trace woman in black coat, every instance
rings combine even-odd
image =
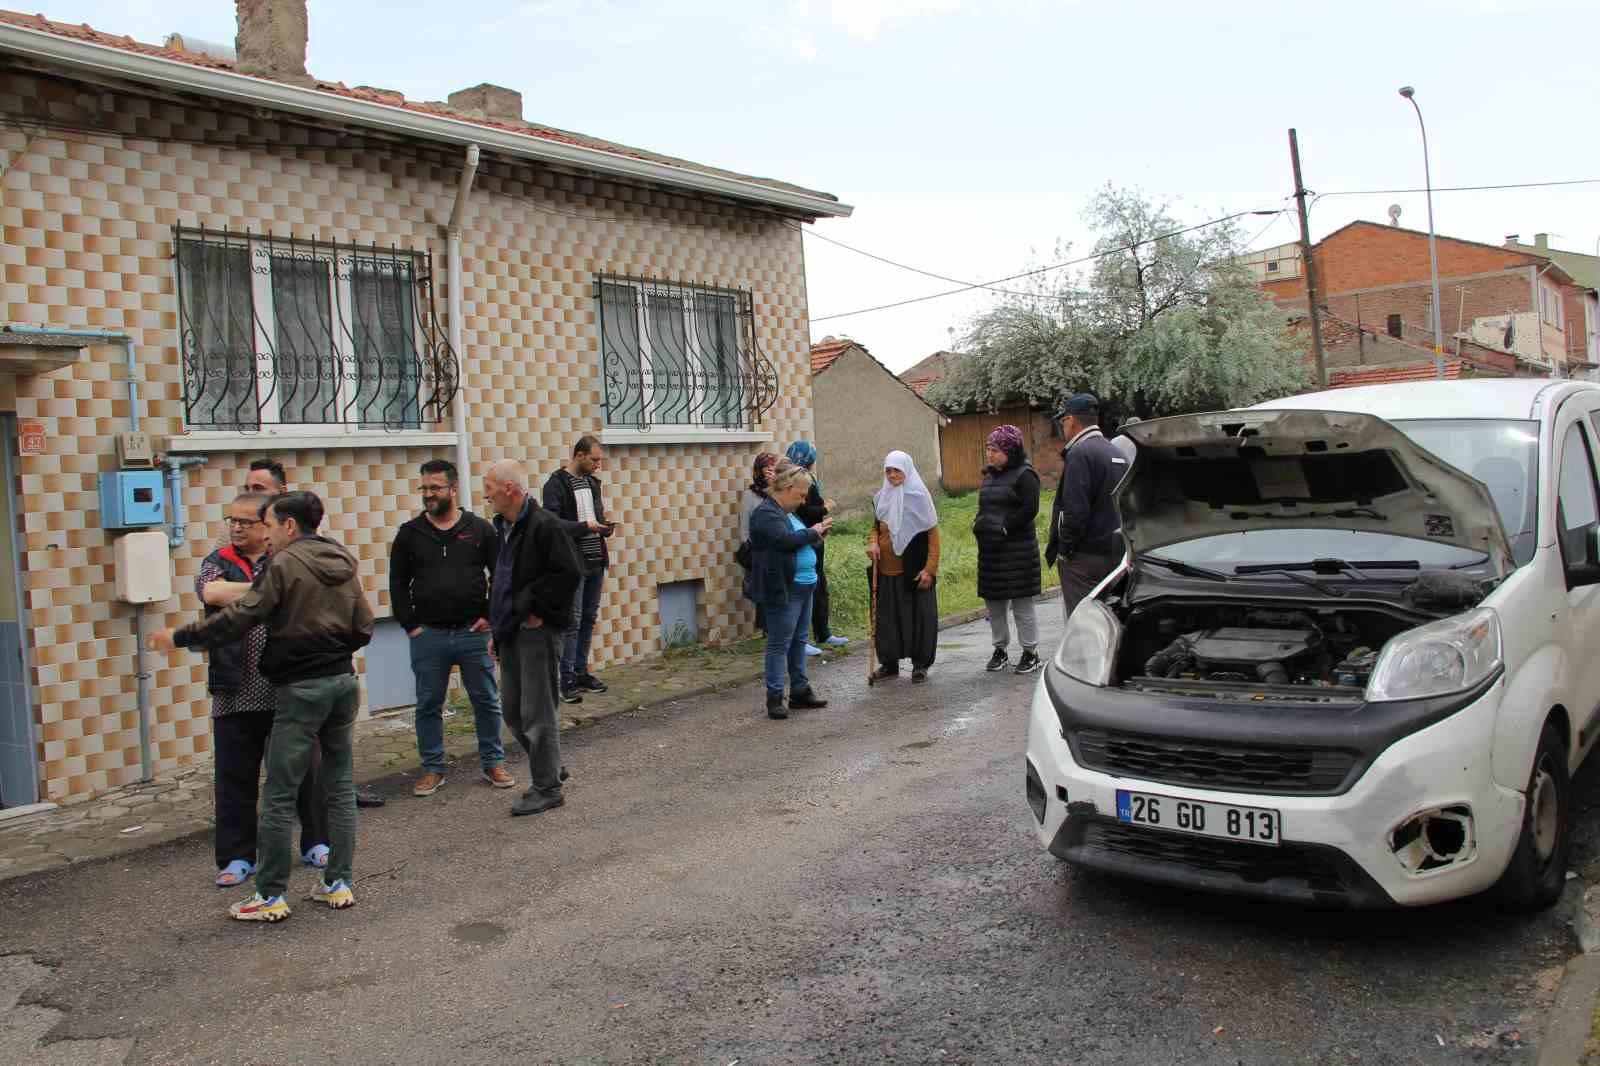
[[[1001,425],[990,434],[986,443],[986,466],[979,496],[979,512],[972,528],[978,545],[978,592],[988,606],[994,652],[985,669],[996,673],[1008,665],[1010,636],[1007,609],[1015,618],[1022,652],[1013,673],[1024,674],[1038,670],[1043,664],[1037,653],[1038,631],[1034,599],[1041,593],[1041,567],[1035,521],[1039,509],[1040,479],[1026,460],[1021,430],[1014,425]]]

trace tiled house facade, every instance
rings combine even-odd
[[[596,668],[649,655],[661,648],[660,586],[695,581],[699,637],[716,643],[750,632],[733,562],[737,494],[754,451],[812,433],[807,307],[799,222],[826,212],[710,194],[632,176],[559,169],[485,148],[461,231],[460,351],[441,350],[462,383],[471,498],[481,514],[481,471],[501,457],[524,461],[536,490],[583,433],[604,431],[607,509],[621,521],[595,640]],[[358,418],[309,432],[288,426],[196,427],[194,366],[186,387],[183,331],[195,311],[197,267],[180,282],[180,244],[195,230],[229,232],[215,243],[261,258],[245,233],[377,248],[433,279],[413,320],[448,330],[445,229],[463,176],[461,151],[420,137],[367,137],[166,92],[143,93],[64,65],[37,74],[8,67],[0,76],[0,113],[49,121],[0,125],[0,320],[57,328],[123,331],[133,336],[142,423],[161,451],[205,457],[184,475],[188,530],[171,553],[176,597],[151,607],[151,626],[177,625],[198,616],[193,575],[222,532],[219,516],[255,456],[281,460],[294,486],[322,494],[330,511],[323,530],[353,551],[379,617],[388,616],[387,549],[395,529],[420,509],[414,487],[420,462],[457,456],[450,410],[413,410],[402,427],[363,428]],[[49,373],[0,375],[0,412],[45,428],[44,454],[13,456],[22,625],[39,800],[120,786],[141,777],[133,608],[113,599],[112,536],[100,528],[96,476],[117,466],[114,435],[128,428],[130,409],[121,349],[92,345],[76,364]],[[749,306],[748,337],[738,354],[766,366],[775,390],[741,426],[655,426],[607,425],[599,298],[601,277],[680,279]],[[156,773],[209,754],[209,700],[201,655],[152,656],[150,755]],[[377,641],[360,664],[371,692],[374,671],[407,671],[403,658],[378,659]]]

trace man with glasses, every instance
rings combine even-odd
[[[240,640],[213,647],[208,652],[208,687],[212,697],[216,885],[226,888],[242,884],[255,872],[257,859],[257,806],[261,768],[274,721],[275,697],[271,684],[260,674],[259,663],[267,639],[264,626],[250,628]],[[263,511],[269,496],[247,491],[236,497],[225,509],[229,543],[204,558],[194,585],[209,618],[237,601],[266,567],[269,559]],[[297,811],[301,825],[300,856],[309,866],[324,867],[329,856],[327,818],[317,766],[311,766],[298,792]]]
[[[412,789],[415,796],[430,796],[445,783],[442,709],[452,668],[459,668],[474,712],[482,780],[497,788],[513,788],[515,780],[505,767],[501,734],[502,712],[489,651],[489,582],[497,552],[497,536],[491,523],[459,507],[457,469],[446,460],[431,460],[420,466],[423,513],[402,526],[393,540],[390,557],[390,598],[394,616],[409,638],[411,664],[416,684],[416,732],[423,773]]]

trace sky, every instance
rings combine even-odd
[[[1048,263],[1059,240],[1085,255],[1095,240],[1080,216],[1092,195],[1107,183],[1140,189],[1189,224],[1249,209],[1287,212],[1239,220],[1254,248],[1298,239],[1286,130],[1297,127],[1306,189],[1320,195],[1309,215],[1313,241],[1357,218],[1385,222],[1390,204],[1400,205],[1402,226],[1427,229],[1427,203],[1421,192],[1332,195],[1352,191],[1421,189],[1425,172],[1417,115],[1396,89],[1411,84],[1424,115],[1435,188],[1600,179],[1600,79],[1595,78],[1593,0],[1425,0],[1309,5],[1273,3],[1076,3],[1059,0],[681,0],[667,5],[616,0],[430,3],[311,0],[308,68],[325,79],[390,88],[425,101],[486,80],[521,91],[528,120],[832,193],[855,208],[852,218],[817,222],[815,232],[886,258],[960,280],[987,281]],[[850,312],[953,288],[808,236],[804,242],[813,339],[850,335],[897,372],[936,350],[952,348],[993,297],[974,292],[872,313]],[[1434,193],[1437,232],[1498,245],[1510,234],[1550,233],[1552,246],[1595,254],[1600,234],[1600,182],[1560,187]],[[235,7],[224,0],[39,0],[46,16],[156,42],[172,31],[232,43]]]

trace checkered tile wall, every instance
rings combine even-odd
[[[329,148],[330,138],[251,123],[165,102],[117,101],[124,137],[0,129],[0,297],[7,322],[126,330],[136,337],[145,428],[159,436],[183,433],[172,225],[259,230],[431,251],[438,278],[436,311],[445,317],[443,225],[451,209],[459,169],[396,151]],[[487,164],[480,172],[464,234],[464,368],[474,484],[487,464],[504,456],[525,461],[537,485],[564,460],[577,436],[598,429],[602,415],[593,275],[602,272],[670,277],[755,291],[757,341],[779,372],[781,396],[760,427],[777,442],[811,434],[806,296],[800,236],[793,224],[746,209],[570,176]],[[43,787],[47,799],[109,788],[137,779],[139,768],[132,608],[113,602],[111,538],[98,528],[97,472],[115,468],[113,434],[127,427],[129,409],[120,350],[98,347],[72,369],[0,383],[0,405],[47,426],[48,453],[22,459],[20,533]],[[607,508],[622,520],[596,634],[596,667],[649,655],[659,647],[656,585],[702,579],[704,637],[722,642],[750,631],[732,558],[737,496],[757,444],[612,446],[605,476]],[[329,504],[328,532],[356,553],[373,606],[387,615],[386,554],[394,530],[419,507],[413,488],[417,464],[450,449],[394,447],[377,435],[355,447],[275,451],[296,486],[320,492]],[[178,624],[199,616],[192,577],[222,532],[218,517],[259,449],[217,454],[187,475],[188,539],[172,556],[178,597],[151,610],[153,626]],[[158,772],[207,754],[209,701],[202,657],[154,655],[152,747]],[[0,110],[16,113],[28,99],[70,109],[85,102],[51,84],[0,74]],[[275,147],[240,149],[194,143],[223,129]]]

